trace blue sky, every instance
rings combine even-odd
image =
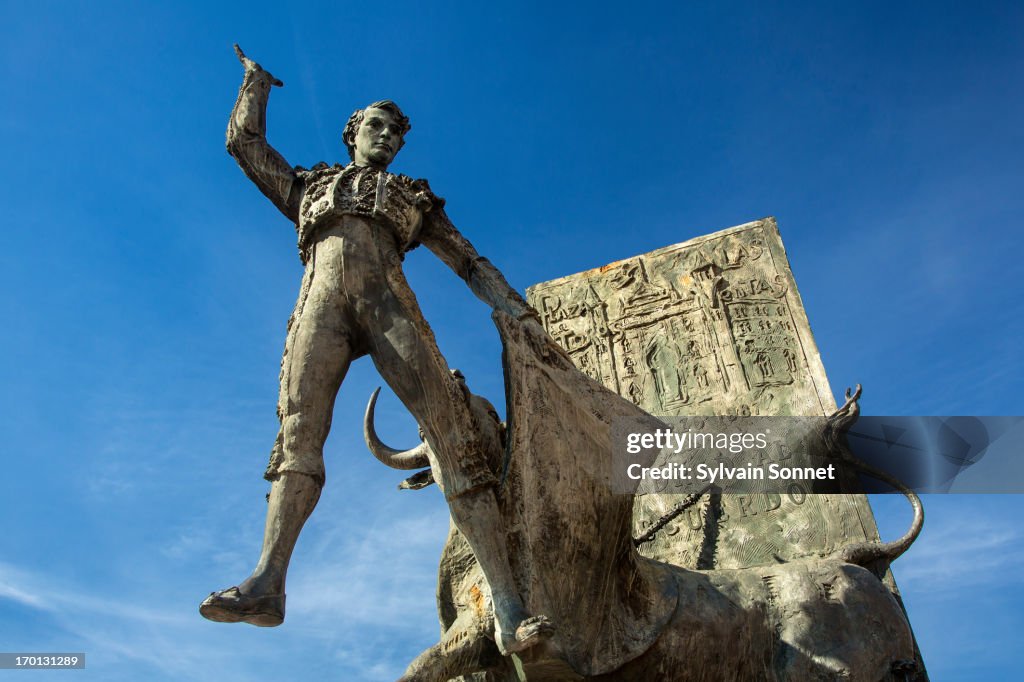
[[[0,344],[5,474],[0,480],[0,651],[87,651],[86,671],[36,674],[33,679],[131,680],[394,679],[412,657],[436,640],[434,573],[448,518],[437,490],[397,493],[399,476],[367,455],[359,437],[361,408],[379,380],[368,360],[354,366],[341,391],[327,451],[328,487],[298,546],[289,579],[289,621],[273,630],[208,623],[195,610],[204,595],[247,576],[258,554],[266,488],[261,476],[276,429],[277,372],[287,319],[302,276],[292,228],[246,179],[223,149],[224,128],[241,76],[233,41],[287,84],[271,96],[269,139],[294,165],[345,160],[339,134],[351,110],[381,98],[396,99],[414,126],[393,170],[428,178],[456,224],[520,288],[768,215],[776,215],[833,390],[861,382],[865,413],[1022,415],[1020,355],[1024,121],[1022,11],[1020,3],[591,3],[587,5],[430,3],[251,3],[231,9],[211,3],[44,3],[0,5],[0,47],[3,228],[0,232]],[[934,680],[1008,676],[1023,625],[1024,499],[1019,495],[930,496],[924,535],[894,569]],[[500,403],[499,347],[485,308],[428,251],[408,257],[406,270],[450,364],[462,368],[474,390]],[[395,444],[415,442],[415,426],[392,395],[382,398],[381,429]],[[910,517],[900,498],[874,499],[883,536],[900,534]]]

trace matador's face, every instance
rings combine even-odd
[[[355,136],[353,144],[353,161],[358,165],[383,169],[387,167],[397,154],[403,143],[401,125],[389,111],[372,107],[366,109]]]

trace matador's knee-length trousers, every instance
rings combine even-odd
[[[323,446],[330,428],[335,399],[352,359],[370,354],[380,374],[421,426],[433,453],[433,472],[449,498],[496,482],[465,395],[454,380],[402,272],[396,251],[381,246],[372,223],[355,219],[335,228],[325,229],[311,250],[295,310],[291,317],[282,365],[278,410],[281,426],[266,474],[271,481],[285,471],[301,472],[324,482]]]

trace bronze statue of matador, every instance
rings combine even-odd
[[[301,528],[315,506],[325,479],[322,448],[329,431],[335,398],[351,361],[368,354],[386,382],[418,422],[430,447],[432,470],[444,491],[454,521],[473,549],[490,586],[495,618],[495,640],[502,654],[521,652],[552,633],[546,617],[527,613],[512,580],[505,537],[495,497],[497,481],[463,387],[453,378],[400,266],[405,253],[421,244],[438,256],[487,304],[519,321],[525,332],[545,344],[547,336],[535,311],[452,225],[426,181],[388,173],[387,168],[403,144],[409,120],[392,101],[378,101],[350,116],[342,136],[352,161],[347,166],[319,164],[308,170],[290,165],[266,140],[266,109],[271,87],[283,84],[235,48],[246,72],[227,129],[227,148],[249,178],[297,228],[299,251],[305,270],[296,307],[290,320],[281,371],[278,410],[281,426],[265,477],[271,482],[262,554],[252,575],[235,587],[210,594],[199,609],[210,620],[272,626],[283,622],[287,565]]]

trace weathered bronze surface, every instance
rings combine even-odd
[[[912,635],[899,605],[877,575],[915,539],[923,521],[919,501],[907,490],[916,511],[912,527],[898,542],[879,543],[864,498],[792,494],[742,502],[709,494],[692,513],[665,521],[677,498],[627,495],[613,490],[612,424],[630,418],[647,430],[664,426],[653,414],[829,414],[820,441],[833,452],[846,452],[841,436],[858,415],[857,393],[836,411],[773,221],[765,220],[532,289],[536,312],[454,227],[425,181],[390,174],[386,169],[404,143],[409,121],[392,101],[379,101],[353,114],[342,136],[352,163],[293,167],[266,141],[266,101],[279,81],[236,48],[245,73],[226,136],[229,151],[252,181],[295,226],[305,273],[286,341],[278,406],[281,428],[266,475],[271,482],[262,552],[252,575],[233,587],[210,594],[199,611],[212,620],[274,627],[285,618],[285,576],[296,539],[316,504],[324,481],[322,452],[337,391],[351,362],[367,354],[420,426],[424,444],[404,452],[389,448],[376,436],[368,409],[366,435],[372,453],[386,465],[404,469],[430,465],[405,483],[412,489],[438,482],[454,521],[439,570],[440,641],[413,660],[401,680],[435,682],[465,675],[474,680],[709,680],[902,679],[914,656]],[[419,244],[427,246],[491,307],[504,349],[507,425],[486,399],[472,394],[460,372],[449,370],[402,271],[402,255]]]
[[[305,271],[288,329],[281,369],[278,414],[281,425],[265,476],[271,482],[262,551],[252,574],[234,586],[211,593],[200,605],[200,613],[210,620],[273,627],[285,620],[287,570],[298,535],[316,506],[325,478],[323,447],[330,429],[335,398],[352,361],[369,355],[386,382],[418,421],[428,447],[422,453],[444,493],[454,522],[485,575],[491,611],[491,635],[502,656],[527,649],[550,634],[550,623],[543,615],[526,612],[513,575],[497,493],[498,478],[491,463],[500,456],[501,445],[474,412],[466,384],[450,371],[401,268],[404,254],[422,244],[460,276],[480,299],[514,320],[527,334],[549,343],[534,310],[450,223],[443,209],[444,201],[432,193],[426,181],[389,173],[387,169],[403,145],[411,123],[394,102],[381,100],[353,113],[341,135],[352,161],[347,165],[319,163],[308,169],[290,164],[266,139],[266,112],[271,88],[284,85],[235,46],[244,76],[228,124],[225,146],[251,181],[294,224]]]
[[[774,218],[762,219],[574,275],[532,286],[526,298],[541,314],[546,330],[567,350],[578,368],[651,414],[660,416],[743,415],[821,416],[833,413],[836,407]],[[690,568],[736,568],[765,565],[833,551],[844,544],[877,538],[877,529],[864,495],[811,495],[795,481],[789,495],[707,496],[660,530],[640,551],[647,556]],[[636,506],[635,533],[639,536],[680,502],[676,495],[644,495]]]

